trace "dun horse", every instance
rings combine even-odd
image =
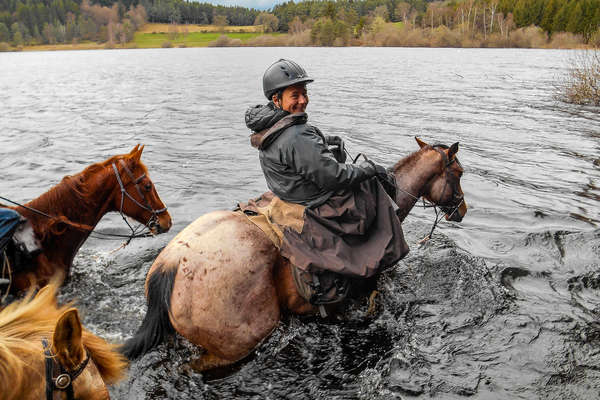
[[[13,303],[0,312],[0,389],[0,399],[5,400],[52,399],[56,398],[101,400],[110,398],[105,384],[115,383],[122,378],[127,363],[124,357],[115,350],[115,346],[108,343],[84,329],[81,325],[77,310],[69,305],[58,306],[56,302],[57,282],[53,282],[41,290],[34,298],[31,292],[22,300]]]
[[[16,292],[21,291],[34,284],[44,285],[52,275],[58,274],[66,277],[76,253],[99,221],[108,212],[117,211],[145,225],[154,233],[167,232],[171,226],[171,218],[155,189],[145,166],[141,161],[143,147],[138,145],[128,154],[111,157],[105,161],[91,165],[76,175],[64,177],[61,182],[39,197],[22,206],[11,207],[29,220],[42,247],[42,252],[25,264],[18,267],[13,273],[11,291]]]
[[[202,216],[183,230],[171,241],[154,262],[146,278],[147,313],[138,332],[124,345],[123,352],[131,359],[144,353],[165,339],[167,335],[176,331],[206,351],[194,364],[200,370],[229,365],[245,357],[277,326],[282,311],[302,314],[314,312],[314,308],[299,295],[295,287],[288,262],[280,256],[277,249],[264,233],[242,214],[229,211],[216,211]],[[403,220],[421,196],[441,207],[449,220],[460,222],[467,211],[460,183],[463,170],[455,156],[458,149],[458,142],[451,146],[431,146],[417,139],[421,149],[396,164],[393,168],[398,190],[395,200],[402,212],[400,216]]]

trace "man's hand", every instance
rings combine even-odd
[[[330,148],[330,150],[333,154],[337,161],[341,163],[345,163],[346,159],[345,145],[341,137],[337,136],[326,136],[326,143]]]

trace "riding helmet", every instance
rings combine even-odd
[[[293,61],[284,59],[282,59],[272,64],[265,72],[263,78],[263,90],[267,99],[271,100],[272,96],[280,90],[285,89],[286,87],[300,83],[309,83],[314,81],[307,74],[305,70],[298,64]]]

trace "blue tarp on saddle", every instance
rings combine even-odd
[[[0,208],[0,252],[3,251],[6,246],[11,239],[21,220],[21,215],[17,212],[11,209]]]

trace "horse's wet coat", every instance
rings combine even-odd
[[[275,247],[256,226],[239,213],[227,211],[217,211],[200,217],[177,235],[158,257],[149,273],[149,277],[156,268],[163,269],[178,268],[171,298],[171,321],[175,329],[194,343],[201,346],[218,357],[230,360],[236,360],[244,356],[273,329],[279,320],[280,311],[278,306],[272,270],[278,253]]]
[[[158,312],[168,312],[170,321],[175,330],[195,344],[200,346],[207,351],[195,364],[198,369],[203,370],[230,364],[246,356],[276,328],[283,310],[299,314],[314,311],[310,304],[301,299],[294,286],[288,266],[276,248],[262,231],[241,214],[230,211],[216,211],[200,217],[182,231],[168,244],[155,261],[148,274],[146,281],[146,293],[149,303],[148,311],[142,327],[153,325],[148,322],[157,319],[154,314]],[[406,179],[404,190],[411,190],[418,196],[425,195],[434,202],[444,195],[443,191],[431,189],[446,164],[438,152],[417,139],[422,149],[417,157],[423,160],[417,167],[418,160],[404,168],[399,163],[393,173]],[[129,357],[136,357],[150,348],[145,333],[149,330],[141,328],[136,335],[125,344],[124,351]],[[170,276],[176,268],[172,292],[154,293],[153,285],[164,276]],[[402,196],[398,204],[401,209],[412,208],[417,198]],[[168,310],[153,309],[154,297],[163,298],[170,304]],[[452,158],[459,147],[455,144],[452,150],[445,150],[446,158]],[[154,338],[162,335],[156,332],[163,329],[157,325],[151,330]],[[466,212],[466,205],[461,203],[462,209],[459,213],[461,220]],[[458,183],[456,188],[462,192]]]

